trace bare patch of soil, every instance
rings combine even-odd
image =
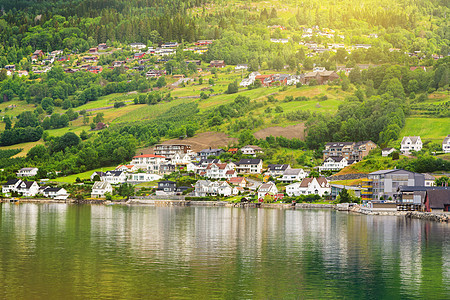
[[[300,123],[300,124],[293,125],[285,127],[278,127],[280,126],[273,127],[269,127],[258,131],[254,133],[254,136],[259,139],[263,139],[271,135],[275,137],[281,136],[285,137],[289,139],[296,138],[303,140],[304,140],[305,136],[305,127],[304,123]]]

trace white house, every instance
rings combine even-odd
[[[177,164],[177,165],[181,164],[186,165],[190,163],[192,159],[191,155],[187,154],[189,153],[185,153],[179,154],[181,153],[177,153],[172,157],[171,162],[173,164]]]
[[[2,193],[5,195],[10,195],[11,192],[16,191],[18,187],[22,181],[23,180],[17,179],[11,179],[13,180],[8,180],[6,184],[2,186]]]
[[[159,169],[158,165],[166,163],[166,157],[161,155],[149,154],[142,154],[140,155],[134,156],[130,164],[133,165],[138,168],[147,170],[155,172]]]
[[[244,78],[240,83],[240,86],[243,87],[247,87],[253,84],[255,80],[255,79],[248,78]]]
[[[194,195],[197,197],[205,197],[209,195],[209,186],[211,182],[212,181],[206,180],[198,180],[194,186]]]
[[[217,190],[217,194],[221,196],[227,197],[237,193],[234,188],[230,186],[227,182],[223,181],[221,181],[219,186]]]
[[[443,142],[442,147],[444,153],[450,153],[450,133],[448,136],[444,138]]]
[[[269,164],[268,167],[266,174],[266,175],[275,177],[283,175],[284,172],[288,169],[290,169],[290,165],[288,164]]]
[[[137,171],[139,169],[134,165],[120,165],[115,168],[116,171],[129,172],[129,173]]]
[[[270,182],[266,183],[265,183],[259,186],[258,191],[258,199],[262,199],[267,195],[276,195],[278,192],[278,190],[275,184],[276,183]]]
[[[39,185],[34,181],[20,181],[20,182],[16,187],[14,191],[22,195],[22,196],[31,197],[35,196],[39,191]]]
[[[108,172],[104,172],[100,178],[101,181],[105,181],[110,183],[111,184],[120,184],[126,182],[127,178],[127,176],[126,172],[118,171],[106,171]]]
[[[238,64],[237,66],[236,64],[235,70],[247,70],[248,68],[248,64]]]
[[[282,178],[278,179],[284,183],[291,183],[295,181],[299,181],[308,176],[308,175],[309,174],[302,169],[288,169],[284,171]]]
[[[97,198],[104,197],[106,193],[108,193],[112,194],[113,190],[113,189],[110,183],[105,181],[96,181],[93,186],[92,188],[91,195],[92,198]]]
[[[128,45],[131,47],[131,48],[140,50],[146,48],[147,46],[145,44],[141,43],[132,43]]]
[[[127,174],[127,181],[130,182],[140,183],[141,182],[149,182],[158,180],[162,179],[162,176],[157,174],[151,173],[144,173],[140,172],[142,173],[137,173]]]
[[[67,192],[64,188],[54,187],[46,187],[42,192],[43,196],[57,200],[65,200],[67,199],[69,195]]]
[[[353,160],[348,160],[344,157],[340,156],[331,156],[324,160],[323,166],[319,166],[319,170],[320,172],[325,171],[336,171],[341,169],[345,167],[354,162]]]
[[[423,144],[420,138],[420,136],[404,136],[401,143],[401,147],[400,151],[405,154],[411,153],[409,152],[411,151],[420,151],[422,148]]]
[[[382,150],[382,157],[386,157],[388,156],[395,151],[397,150],[394,148],[385,148],[383,149]]]
[[[227,171],[232,170],[232,169],[229,165],[224,163],[222,164],[216,163],[212,163],[207,166],[205,170],[206,172],[206,177],[211,178],[220,179],[225,178],[229,178],[233,177],[234,173],[227,176]]]
[[[242,153],[242,154],[247,155],[251,155],[255,156],[257,153],[261,153],[263,152],[261,148],[258,146],[251,145],[247,145],[240,149]]]
[[[297,182],[286,186],[286,193],[290,196],[296,196],[313,194],[317,194],[321,196],[325,195],[329,195],[331,192],[331,188],[328,182],[325,177],[320,177],[318,178],[304,178],[301,182]]]
[[[17,174],[18,177],[29,177],[36,176],[38,171],[38,168],[23,168],[19,170]]]
[[[301,78],[301,76],[295,75],[291,75],[287,78],[286,85],[290,86],[291,85],[295,85],[300,82]]]
[[[262,170],[262,167],[263,163],[261,159],[241,159],[240,161],[235,163],[236,167],[236,172],[241,174],[245,173],[256,174],[260,174]]]

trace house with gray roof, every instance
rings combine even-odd
[[[110,183],[105,181],[96,181],[93,186],[92,188],[91,195],[92,198],[98,198],[105,197],[106,192],[107,193],[111,194],[113,193],[113,189]]]
[[[284,183],[291,183],[296,181],[300,181],[308,176],[308,173],[306,172],[302,169],[292,169],[290,168],[285,170],[282,176],[279,180],[280,181]]]
[[[448,136],[444,138],[442,145],[442,149],[444,153],[450,153],[450,133]]]
[[[39,169],[34,167],[29,167],[31,168],[23,168],[18,171],[17,176],[20,177],[29,177],[36,176]]]
[[[422,140],[421,142],[420,136],[404,136],[401,143],[401,147],[400,151],[404,154],[409,154],[411,150],[412,151],[419,151],[422,149],[423,145]]]

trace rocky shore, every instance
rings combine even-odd
[[[405,215],[406,218],[410,218],[426,220],[431,221],[442,222],[446,222],[446,223],[450,222],[450,214],[442,213],[438,213],[418,212],[407,212]]]

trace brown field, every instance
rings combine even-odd
[[[304,140],[305,136],[304,129],[305,131],[305,127],[304,123],[300,123],[300,124],[293,125],[285,127],[278,127],[280,126],[273,127],[269,127],[258,131],[254,133],[254,136],[259,139],[263,139],[271,135],[275,137],[281,136],[285,137],[289,139],[296,138],[303,140]]]
[[[162,142],[162,144],[187,144],[191,145],[192,151],[197,152],[210,147],[213,148],[221,148],[226,147],[233,144],[233,143],[237,143],[237,139],[230,137],[224,133],[218,132],[204,132],[198,134],[194,137],[181,140],[182,139],[173,139]],[[149,154],[153,154],[154,147],[145,148],[137,149],[137,153]]]

